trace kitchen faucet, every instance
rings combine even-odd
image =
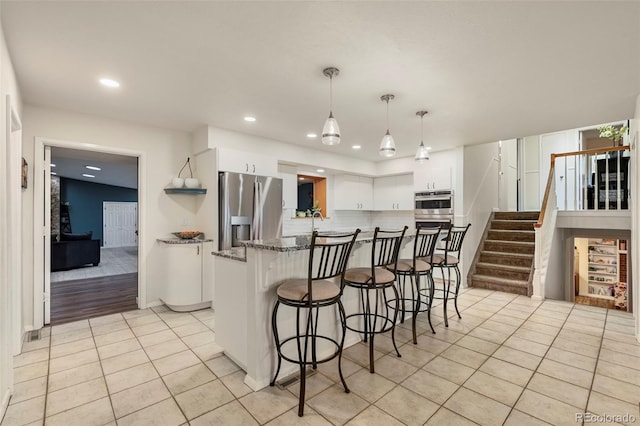
[[[315,226],[315,218],[317,214],[323,222],[323,219],[324,221],[322,214],[319,210],[315,210],[312,214],[311,216],[312,222],[312,233],[318,229]]]

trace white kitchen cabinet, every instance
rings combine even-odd
[[[213,299],[213,264],[211,252],[214,244],[210,241],[183,243],[167,243],[159,239],[162,252],[162,269],[163,267],[160,298],[170,309],[181,312],[202,309],[210,306]]]
[[[404,174],[406,175],[389,176],[385,177],[375,178],[373,184],[374,206],[374,210],[379,211],[402,210],[414,210],[414,197],[413,174]]]
[[[373,210],[373,179],[368,177],[344,174],[345,175],[335,175],[333,188],[334,198],[333,210]]]
[[[438,190],[452,190],[452,171],[451,167],[432,167],[430,163],[426,162],[425,164],[416,164],[414,171],[413,187],[416,192]]]
[[[278,168],[279,172],[278,177],[282,179],[283,183],[282,191],[283,201],[283,208],[288,209],[297,209],[297,198],[298,184],[297,171],[296,167],[291,166],[279,165]]]
[[[218,148],[217,155],[218,171],[224,171],[265,176],[270,176],[277,177],[278,173],[278,166],[276,158],[250,152],[233,150],[224,148]]]

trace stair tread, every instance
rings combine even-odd
[[[535,242],[520,241],[500,240],[486,239],[485,242],[487,242],[505,244],[524,245],[535,246]]]
[[[520,286],[528,286],[528,280],[519,280],[489,276],[486,275],[474,274],[471,279],[476,279],[482,281],[488,281],[493,282],[499,284],[511,285]]]
[[[519,253],[503,252],[487,250],[481,250],[481,254],[482,254],[505,257],[512,257],[524,259],[533,259],[534,255],[532,254]]]
[[[486,267],[490,267],[495,269],[508,270],[516,272],[529,272],[531,269],[531,267],[526,267],[510,265],[499,264],[487,262],[479,262],[475,265],[477,266]]]
[[[532,228],[532,230],[523,230],[499,229],[495,229],[491,228],[490,231],[491,232],[510,233],[522,233],[531,234],[535,232]]]

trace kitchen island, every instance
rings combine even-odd
[[[215,261],[216,285],[215,309],[216,315],[216,342],[225,349],[225,354],[247,372],[244,383],[256,391],[268,386],[274,372],[277,358],[271,324],[271,317],[276,298],[276,289],[281,282],[290,278],[303,278],[307,277],[309,249],[311,244],[311,236],[298,236],[269,240],[260,240],[241,242],[247,252],[244,259],[218,253]],[[348,267],[369,266],[371,259],[372,232],[366,232],[359,235],[353,248]],[[335,308],[324,308],[320,316],[319,329],[326,335],[336,337],[341,333],[338,313]],[[295,335],[295,309],[283,306],[278,315],[278,329],[281,336]],[[342,299],[347,314],[359,311],[359,294],[355,289],[346,287]],[[413,235],[405,235],[400,257],[411,257],[413,248]],[[280,378],[298,372],[298,366],[283,361]],[[345,348],[360,341],[360,335],[347,330]],[[319,345],[318,351],[320,356],[331,353],[335,347]]]

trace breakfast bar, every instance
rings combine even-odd
[[[277,355],[271,325],[271,317],[276,298],[276,289],[279,283],[290,278],[306,278],[308,271],[308,259],[311,237],[307,235],[267,240],[246,241],[242,243],[246,251],[246,257],[232,256],[228,253],[216,254],[216,296],[215,300],[216,322],[216,340],[225,350],[225,354],[246,370],[245,383],[255,391],[268,386],[274,372]],[[373,232],[363,232],[357,237],[348,267],[370,265],[371,248]],[[295,334],[295,310],[282,309],[278,318],[278,327],[282,336]],[[337,337],[341,331],[338,314],[321,316],[319,327],[326,335]],[[342,299],[347,314],[359,311],[359,293],[352,288],[345,288]],[[410,256],[413,238],[410,234],[403,241],[401,256]],[[284,377],[298,371],[298,366],[284,362],[279,377]],[[348,347],[360,341],[360,335],[348,330],[344,346]],[[319,346],[318,352],[331,351],[335,348]]]

